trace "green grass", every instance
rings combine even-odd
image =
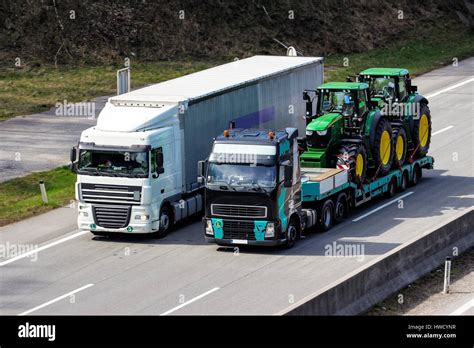
[[[8,69],[0,70],[0,121],[19,115],[29,114],[48,110],[58,102],[78,102],[105,95],[110,95],[116,93],[116,70],[122,67],[116,65],[61,67],[57,68],[47,65],[33,68],[26,67],[18,70]],[[174,78],[211,67],[220,63],[218,62],[168,62],[132,63],[132,88],[138,87]]]
[[[52,66],[0,71],[0,121],[14,116],[48,110],[58,101],[76,102],[114,93],[116,86],[116,70],[121,67],[116,65],[96,66],[63,67],[56,69]],[[377,49],[367,52],[354,54],[330,56],[326,58],[325,64],[326,68],[325,77],[326,81],[344,80],[348,76],[353,76],[367,67],[405,67],[415,76],[450,63],[455,56],[460,60],[474,55],[474,34],[459,29],[434,31],[431,36],[417,39],[408,38],[384,49]],[[69,203],[74,197],[74,189],[75,175],[66,168],[59,168],[55,170],[31,174],[25,177],[11,180],[0,184],[0,226],[32,216]],[[222,63],[222,61],[200,61],[196,62],[170,62],[132,63],[132,88],[173,78],[207,68]],[[44,180],[48,191],[49,205],[42,204],[38,180]],[[349,67],[343,67],[343,57],[349,58]]]
[[[53,170],[35,173],[31,174],[27,176],[6,181],[0,184],[0,226],[1,226],[33,216],[70,203],[74,198],[74,192],[75,174],[70,171],[68,167],[61,167]],[[39,186],[40,179],[44,181],[47,192],[48,200],[48,204],[43,204]]]
[[[416,76],[432,70],[452,63],[455,56],[459,61],[474,55],[474,34],[461,27],[450,30],[435,30],[429,37],[419,38],[415,40],[411,38],[402,40],[387,48],[381,49],[375,49],[367,52],[354,54],[330,56],[325,59],[325,78],[326,82],[333,81],[344,81],[347,76],[353,76],[364,69],[372,67],[399,67],[409,69],[411,76]],[[343,64],[346,57],[348,58],[348,65],[346,68]]]

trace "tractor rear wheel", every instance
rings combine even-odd
[[[338,168],[348,169],[351,176],[351,180],[357,182],[364,182],[366,177],[367,167],[367,156],[366,151],[364,146],[360,144],[352,144],[348,145],[343,145],[340,151],[340,155],[338,156],[337,165]]]
[[[375,134],[373,153],[374,155],[375,167],[378,174],[380,176],[386,175],[390,170],[392,165],[393,159],[392,132],[392,128],[388,120],[382,119],[378,122]]]
[[[405,129],[401,127],[394,129],[392,138],[393,142],[394,152],[394,158],[393,162],[394,166],[398,167],[404,164],[406,160],[407,150],[407,137]]]
[[[412,136],[413,141],[416,149],[416,157],[424,157],[428,152],[430,144],[431,138],[431,119],[429,107],[425,104],[423,104],[420,111],[420,115],[418,119],[414,121]]]

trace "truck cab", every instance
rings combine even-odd
[[[205,185],[205,215],[203,219],[206,242],[222,245],[282,245],[293,246],[300,231],[301,187],[297,138],[298,132],[296,128],[287,128],[283,131],[244,129],[228,129],[215,139],[211,154],[206,162],[200,164],[200,179]]]

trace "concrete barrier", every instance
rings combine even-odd
[[[474,245],[474,207],[462,212],[446,222],[426,232],[410,241],[394,249],[384,256],[373,261],[323,289],[299,301],[279,314],[288,315],[353,315],[362,313],[392,294],[428,273],[443,263],[447,256],[452,256],[455,247],[459,255]]]

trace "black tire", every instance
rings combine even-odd
[[[341,192],[338,196],[335,202],[334,211],[334,221],[336,224],[339,223],[347,217],[348,213],[348,202],[346,193],[342,192]]]
[[[396,177],[392,177],[388,185],[388,190],[384,193],[385,197],[389,198],[394,197],[397,191],[397,181]]]
[[[422,104],[420,108],[420,114],[418,118],[414,122],[412,133],[413,147],[417,149],[415,155],[418,158],[426,156],[428,152],[430,146],[431,138],[431,117],[429,108],[426,104]],[[424,137],[426,134],[426,140]]]
[[[394,152],[392,142],[392,128],[390,122],[387,120],[382,118],[378,123],[376,129],[373,147],[372,151],[374,160],[375,168],[379,176],[383,176],[387,174],[390,170],[392,166]],[[381,149],[382,143],[383,141],[385,144],[383,149]]]
[[[413,170],[412,179],[410,184],[413,186],[416,186],[419,182],[421,179],[422,173],[421,168],[417,165],[416,164]]]
[[[393,163],[393,167],[397,168],[401,166],[405,163],[407,157],[407,153],[408,145],[407,136],[406,132],[404,128],[400,127],[393,130],[392,141],[392,145],[394,150]],[[400,149],[400,146],[404,148]]]
[[[156,233],[157,238],[162,238],[166,236],[172,229],[174,225],[174,221],[172,211],[170,207],[171,206],[166,205],[161,208],[160,217],[160,224],[159,229]]]
[[[351,176],[350,180],[356,182],[364,182],[366,178],[367,168],[367,154],[364,146],[360,144],[349,144],[345,145],[342,145],[337,161],[337,167],[340,168],[349,169],[350,176]],[[361,160],[362,164],[359,164]]]
[[[408,178],[408,174],[407,171],[403,171],[402,177],[401,179],[401,183],[399,187],[398,188],[399,192],[402,192],[406,190],[408,186],[409,182]]]
[[[334,205],[332,201],[333,200],[327,199],[323,204],[320,210],[320,219],[319,226],[321,231],[324,232],[329,230],[332,226],[334,222]]]
[[[298,237],[299,231],[299,226],[296,219],[292,218],[289,223],[287,228],[286,235],[286,242],[284,246],[287,250],[288,249],[292,248],[295,244]]]

